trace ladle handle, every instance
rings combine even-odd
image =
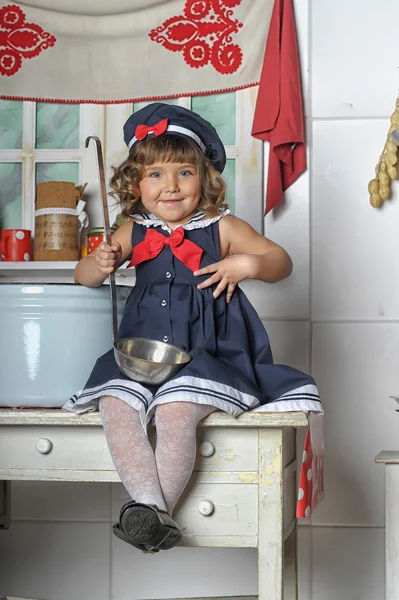
[[[100,139],[96,136],[90,136],[86,138],[85,145],[86,149],[89,146],[90,140],[94,140],[96,144],[98,170],[101,190],[104,226],[106,241],[108,245],[112,245],[108,208],[103,159],[102,148]],[[113,341],[116,342],[118,338],[117,298],[115,279],[115,274],[111,273],[109,276],[110,291],[112,308],[112,319]]]

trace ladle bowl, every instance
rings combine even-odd
[[[115,359],[120,370],[129,378],[135,381],[152,385],[160,385],[175,374],[183,365],[189,362],[191,358],[189,354],[178,347],[162,342],[150,339],[140,338],[121,338],[114,342],[114,349]]]

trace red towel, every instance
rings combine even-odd
[[[267,41],[252,130],[252,136],[270,142],[270,150],[265,215],[283,199],[283,193],[306,169],[306,154],[303,109],[298,50],[293,5],[292,0],[275,0]]]

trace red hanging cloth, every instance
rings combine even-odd
[[[292,0],[275,0],[267,41],[252,130],[252,136],[270,142],[270,150],[265,215],[282,200],[284,191],[306,170],[306,154],[302,97],[299,60],[293,4]]]

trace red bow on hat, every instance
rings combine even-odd
[[[168,123],[168,119],[166,118],[151,126],[147,126],[144,124],[140,124],[136,127],[135,134],[136,139],[140,141],[144,139],[149,133],[153,133],[156,137],[162,134],[167,130]]]
[[[203,251],[198,245],[184,238],[184,231],[183,227],[179,226],[172,233],[169,238],[154,229],[148,229],[145,236],[144,240],[134,247],[132,258],[127,267],[135,266],[140,263],[155,258],[162,251],[165,246],[169,246],[174,256],[177,258],[190,269],[194,271],[199,269],[201,259]]]

